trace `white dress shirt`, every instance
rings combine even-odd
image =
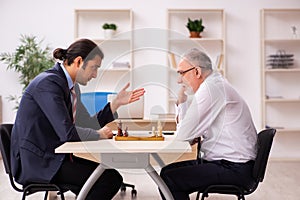
[[[177,124],[177,140],[193,141],[193,139],[202,136],[203,139],[201,147],[201,151],[203,154],[203,159],[210,161],[225,159],[234,162],[244,162],[255,159],[256,155],[257,132],[253,123],[250,111],[246,103],[231,85],[217,72],[214,72],[207,77],[196,92],[190,106],[184,105],[188,103],[178,104],[178,118],[182,120]],[[184,116],[181,115],[185,112]]]

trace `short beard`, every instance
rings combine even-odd
[[[184,88],[185,90],[184,91],[185,95],[190,96],[190,95],[194,95],[194,91],[193,91],[192,87],[191,87],[188,85],[184,84]]]

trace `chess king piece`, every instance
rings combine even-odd
[[[118,131],[117,136],[123,136],[122,129],[122,124],[121,120],[120,120],[117,125],[117,127]]]
[[[158,121],[157,128],[157,137],[162,137],[162,126],[160,121]]]

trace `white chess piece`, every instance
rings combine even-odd
[[[156,133],[155,128],[156,127],[152,126],[152,136],[155,137],[156,137]]]
[[[157,130],[157,137],[162,137],[162,128],[161,123],[162,122],[158,121]]]

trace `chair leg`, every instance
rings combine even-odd
[[[196,200],[199,200],[200,192],[197,192]]]
[[[22,196],[22,200],[25,200],[26,196],[26,191],[24,191]]]
[[[60,190],[61,200],[65,200],[64,195],[65,194],[61,191]]]
[[[202,195],[201,200],[204,200],[207,196],[208,198],[208,193],[205,193],[205,191]]]
[[[45,191],[45,193],[44,200],[47,200],[48,198],[48,191]]]

